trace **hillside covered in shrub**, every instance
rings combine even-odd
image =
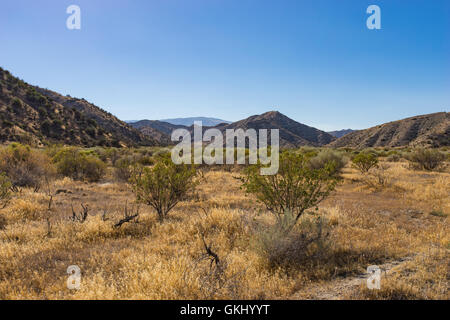
[[[104,110],[85,100],[64,96],[52,91],[33,86],[15,77],[8,71],[0,68],[0,142],[21,142],[36,145],[43,145],[57,142],[71,145],[86,146],[112,146],[116,147],[141,145],[152,146],[159,144],[156,140],[143,134]]]

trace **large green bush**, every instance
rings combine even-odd
[[[376,154],[371,152],[362,152],[353,157],[352,161],[355,168],[359,170],[362,174],[366,174],[369,170],[377,166],[378,164],[378,159]]]
[[[287,211],[294,215],[293,223],[288,229],[292,227],[295,223],[306,210],[316,206],[330,194],[334,190],[337,178],[331,173],[335,172],[335,165],[330,162],[325,164],[323,168],[315,169],[310,167],[309,157],[302,154],[289,152],[286,151],[280,154],[279,165],[279,169],[277,175],[260,175],[260,165],[255,165],[249,166],[245,171],[245,176],[242,178],[243,186],[247,193],[254,194],[259,201],[265,205],[268,210],[275,214],[279,220]]]
[[[161,156],[153,167],[141,167],[140,170],[135,170],[131,178],[131,182],[138,201],[149,205],[155,209],[161,222],[165,219],[167,215],[178,203],[186,198],[195,188],[198,183],[197,176],[197,172],[193,166],[184,165],[176,165],[171,161],[170,157],[165,156]]]
[[[73,147],[67,147],[60,150],[53,158],[57,168],[58,173],[76,180],[83,180],[91,182],[99,181],[104,175],[106,171],[106,164],[91,152],[85,152]]]
[[[348,162],[348,158],[346,157],[340,152],[328,149],[320,152],[317,156],[313,157],[310,161],[310,165],[312,169],[320,169],[325,168],[328,164],[332,164],[332,168],[334,169],[330,174],[338,176],[339,174]]]
[[[424,149],[420,148],[408,154],[407,158],[411,163],[413,168],[418,169],[430,171],[435,170],[440,168],[445,160],[445,155],[438,150],[434,149]]]

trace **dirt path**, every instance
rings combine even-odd
[[[359,275],[335,279],[326,283],[314,284],[310,286],[305,290],[300,293],[295,293],[290,299],[305,299],[305,294],[307,299],[316,300],[339,300],[344,298],[344,296],[354,290],[362,284],[366,284],[367,279],[370,275],[367,272]],[[382,272],[382,282],[384,276],[388,275],[393,272],[393,268],[414,259],[415,255],[405,257],[397,260],[388,262],[378,266]]]

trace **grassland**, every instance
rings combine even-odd
[[[251,196],[245,194],[237,177],[241,175],[239,168],[204,168],[203,180],[194,196],[175,207],[166,221],[161,224],[151,207],[137,204],[128,184],[117,180],[109,166],[106,175],[98,182],[85,182],[59,177],[42,186],[37,192],[31,188],[20,188],[0,213],[0,299],[328,299],[449,299],[449,263],[450,235],[448,221],[450,210],[450,174],[447,169],[436,172],[412,170],[405,160],[390,162],[381,157],[386,183],[379,187],[372,184],[349,164],[344,169],[338,186],[334,193],[319,205],[318,211],[302,216],[303,223],[320,215],[326,221],[329,234],[325,246],[309,248],[302,258],[275,265],[259,252],[256,236],[265,228],[270,228],[275,222],[274,216]],[[390,266],[382,275],[381,290],[368,290],[362,276],[368,265]],[[78,265],[82,271],[81,290],[66,289],[68,265]],[[125,210],[130,213],[139,211],[139,218],[118,228],[113,227],[124,215]],[[82,206],[88,206],[88,218],[82,223],[70,219],[73,213],[82,211]],[[220,269],[206,253],[205,244],[220,258]]]

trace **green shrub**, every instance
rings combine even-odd
[[[265,205],[267,209],[276,215],[277,219],[281,219],[285,212],[289,212],[293,214],[295,223],[303,213],[308,209],[316,206],[330,194],[334,190],[337,178],[332,175],[335,170],[333,163],[327,163],[324,168],[316,169],[311,169],[308,156],[285,151],[280,154],[278,174],[272,175],[260,175],[260,165],[253,165],[248,167],[244,170],[245,176],[241,179],[243,186],[247,193],[254,194],[258,200]]]
[[[106,171],[106,164],[90,152],[83,152],[73,147],[67,147],[58,152],[53,159],[57,167],[57,171],[58,173],[76,180],[83,180],[91,182],[97,182],[103,177]]]
[[[401,161],[402,157],[401,155],[397,153],[393,153],[393,154],[388,155],[386,159],[389,162],[397,162]]]
[[[115,163],[114,167],[115,171],[114,172],[117,179],[121,181],[126,181],[126,182],[130,180],[132,174],[133,166],[136,165],[136,161],[130,156],[125,156],[115,161]]]
[[[28,146],[17,143],[13,143],[0,151],[0,171],[5,173],[9,177],[13,189],[17,189],[19,187],[32,187],[37,190],[39,189],[44,178],[50,178],[55,172],[50,160],[44,152],[32,149]]]
[[[410,161],[413,168],[418,169],[430,171],[434,170],[439,169],[445,160],[445,155],[439,151],[435,149],[418,149],[408,154],[408,160]]]
[[[313,169],[321,169],[325,168],[328,164],[332,164],[333,169],[331,173],[333,175],[339,175],[339,174],[348,162],[348,158],[341,153],[336,151],[330,150],[322,150],[317,156],[313,157],[310,161],[310,167]]]
[[[165,219],[168,213],[181,201],[185,199],[190,193],[194,191],[198,183],[197,176],[197,172],[193,166],[184,165],[176,165],[171,161],[170,157],[160,157],[154,167],[145,167],[134,171],[131,180],[134,192],[138,201],[149,205],[155,209],[161,222]]]
[[[362,174],[366,174],[370,169],[376,167],[378,164],[378,160],[377,155],[371,152],[361,152],[353,157],[352,161],[355,168],[359,170]]]
[[[312,157],[316,157],[319,153],[320,149],[313,147],[307,146],[303,146],[297,151],[300,153],[304,155],[305,156],[312,158]]]

